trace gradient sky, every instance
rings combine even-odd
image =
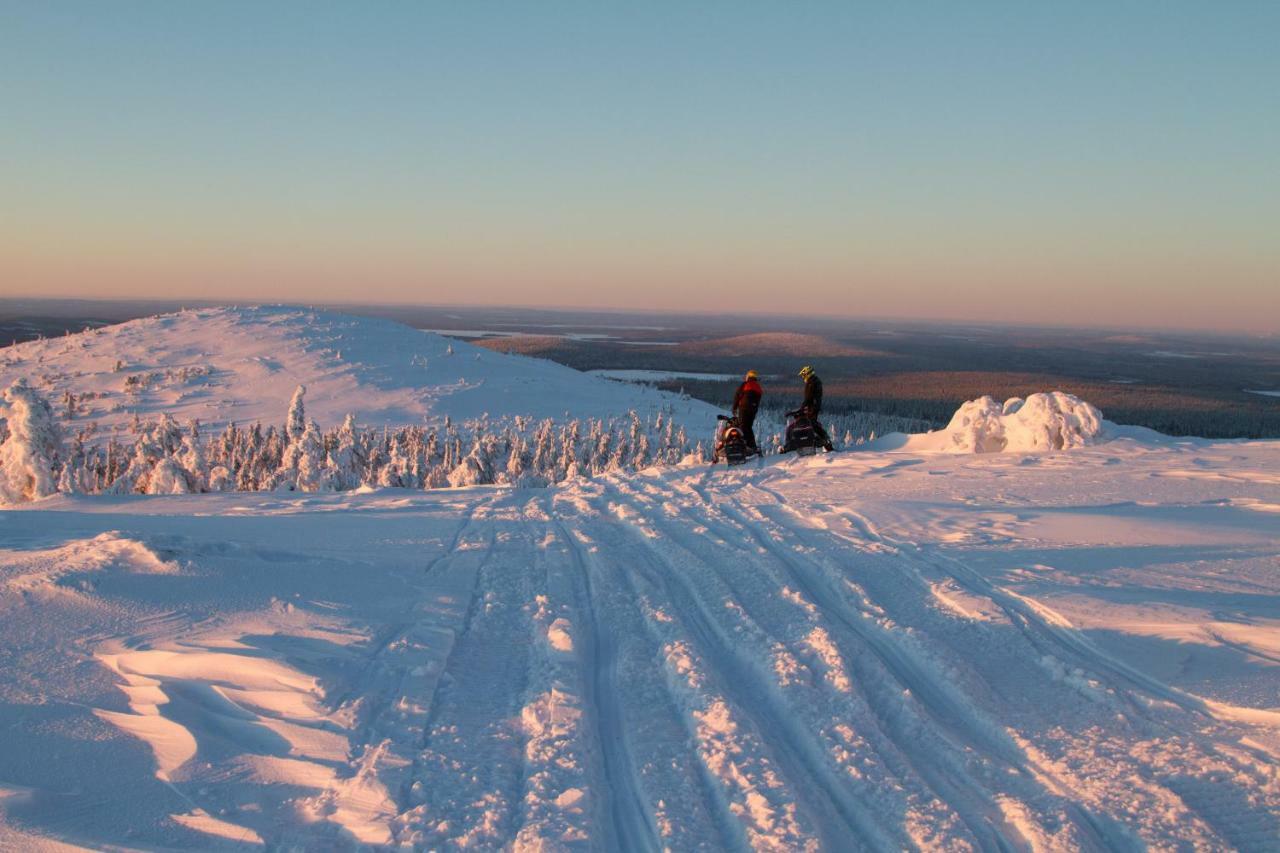
[[[217,2],[0,0],[0,294],[384,301],[755,311],[1280,331],[1280,2],[953,3],[759,2],[640,3]]]

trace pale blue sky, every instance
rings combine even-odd
[[[1277,330],[1280,296],[1280,3],[644,3],[496,3],[0,2],[0,291],[97,296],[145,295],[756,310]]]

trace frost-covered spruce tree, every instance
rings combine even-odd
[[[285,438],[281,462],[274,488],[287,489],[297,488],[298,472],[304,450],[302,444],[308,428],[305,416],[304,396],[306,387],[298,384],[289,406],[285,428]]]
[[[599,429],[594,448],[593,458],[591,460],[591,473],[594,476],[605,472],[612,457],[613,436],[611,431],[602,422],[598,422]]]
[[[156,463],[148,477],[145,490],[145,494],[156,495],[188,494],[196,491],[186,470],[174,456],[165,456]]]
[[[57,485],[57,492],[65,494],[82,494],[93,490],[86,472],[86,466],[88,455],[84,445],[86,435],[83,430],[71,439],[71,445],[61,468]]]
[[[328,464],[328,458],[318,426],[313,419],[307,425],[301,438],[294,444],[300,447],[297,464],[295,485],[298,490],[308,492],[327,492],[335,490],[337,479],[336,473]]]
[[[519,483],[525,471],[526,464],[525,460],[523,439],[517,434],[510,439],[510,447],[502,478],[503,483],[515,485]]]
[[[103,475],[98,485],[97,491],[106,492],[121,475],[125,461],[125,452],[114,436],[109,439],[106,451],[106,456]]]
[[[334,470],[337,490],[349,490],[357,487],[362,483],[365,458],[363,450],[360,446],[353,414],[348,414],[336,434],[334,443],[328,452],[330,467]]]
[[[492,471],[488,461],[485,457],[481,442],[477,440],[472,449],[448,475],[448,481],[451,486],[461,487],[493,483]]]
[[[179,455],[179,461],[186,472],[193,491],[202,492],[206,490],[209,471],[205,451],[200,439],[199,424],[197,420],[191,419],[186,431],[182,438],[182,445]]]
[[[294,393],[289,406],[286,424],[286,435],[289,443],[301,440],[306,430],[307,425],[305,415],[304,399],[306,390],[304,385],[299,384]]]
[[[218,439],[213,460],[216,464],[221,465],[232,471],[238,469],[240,460],[239,455],[242,449],[240,434],[235,423],[231,421]]]
[[[549,419],[544,419],[539,423],[533,444],[534,448],[531,464],[532,471],[540,476],[551,480],[553,476],[554,462],[553,437],[553,422]]]
[[[612,452],[605,466],[606,472],[613,473],[625,471],[631,454],[631,450],[625,433],[615,439]]]
[[[157,436],[158,431],[155,424],[141,426],[138,430],[127,465],[112,482],[109,491],[114,494],[133,494],[164,493],[150,491],[152,475],[160,464],[167,456]]]
[[[407,431],[404,441],[405,447],[404,451],[407,461],[407,465],[403,477],[411,488],[418,489],[423,488],[425,482],[426,470],[424,434],[421,427],[414,426]]]
[[[642,470],[650,465],[650,446],[648,434],[642,431],[638,436],[634,445],[631,462],[632,466],[635,470]]]
[[[282,477],[281,472],[287,469],[285,458],[288,445],[286,437],[273,426],[268,426],[263,436],[261,446],[258,451],[255,462],[254,480],[258,483],[257,488],[261,490],[273,490],[280,487],[282,481],[287,481],[288,477]],[[290,474],[296,471],[296,466],[288,469]]]
[[[564,481],[578,476],[581,438],[581,424],[579,420],[575,419],[565,424],[561,431],[559,458],[557,462],[557,481]]]
[[[183,444],[183,431],[177,422],[169,414],[163,413],[153,427],[153,437],[160,445],[166,455],[174,455],[181,451]]]
[[[254,477],[258,463],[257,458],[262,441],[260,425],[255,423],[246,430],[236,452],[237,463],[234,469],[237,483],[236,488],[240,491],[252,491],[258,489]]]
[[[432,466],[436,464],[440,461],[440,452],[438,436],[434,428],[427,435],[424,453],[425,462],[428,466]]]
[[[57,486],[55,467],[59,461],[62,440],[61,431],[48,402],[23,379],[18,379],[4,393],[4,415],[8,435],[0,446],[0,498],[12,502],[36,500],[54,494]]]

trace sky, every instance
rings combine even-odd
[[[1280,2],[774,2],[622,3],[244,2],[49,2],[0,0],[0,294],[570,306],[1280,331]]]

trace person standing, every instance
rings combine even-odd
[[[806,414],[811,420],[814,430],[826,451],[833,450],[832,442],[819,420],[822,405],[823,391],[822,382],[811,365],[805,365],[798,374],[804,383],[804,397],[800,411]]]
[[[759,382],[757,370],[749,370],[736,391],[733,404],[733,413],[746,441],[749,452],[759,454],[753,427],[762,397],[762,387]]]

